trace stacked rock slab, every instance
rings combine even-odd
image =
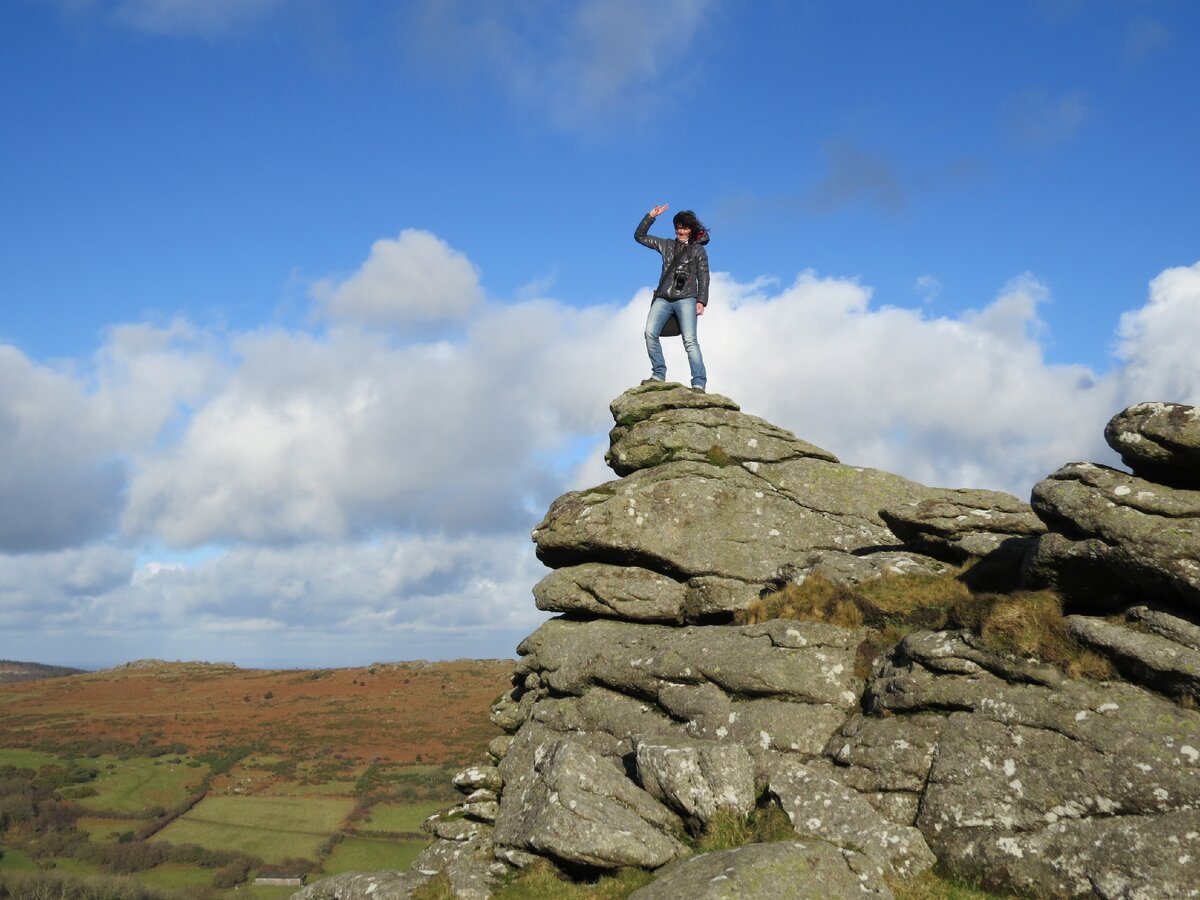
[[[1055,586],[1066,598],[1074,615],[1067,620],[1075,638],[1108,657],[1125,677],[1175,697],[1200,699],[1200,412],[1195,407],[1169,403],[1140,403],[1114,416],[1105,429],[1105,438],[1132,470],[1132,474],[1094,463],[1074,463],[1063,467],[1033,488],[1033,507],[1050,531],[1039,539],[1026,576],[1031,584]]]
[[[662,622],[708,622],[744,608],[765,589],[818,570],[838,580],[859,580],[888,571],[941,570],[944,563],[904,548],[880,516],[879,509],[944,497],[950,492],[934,490],[887,472],[841,464],[834,455],[768,422],[741,412],[733,401],[719,395],[694,393],[669,382],[632,389],[614,400],[608,462],[622,478],[558,498],[533,533],[539,559],[557,570],[534,589],[538,607],[552,611]]]
[[[1025,562],[1036,545],[1037,537],[1047,530],[1029,505],[1008,494],[996,491],[963,489],[943,492],[942,496],[880,510],[880,516],[909,549],[964,567],[964,580],[974,589],[1011,590],[1019,585]]]
[[[305,889],[308,900],[408,897],[416,884],[444,870],[456,897],[486,896],[500,866],[522,868],[543,859],[576,876],[633,865],[656,874],[634,897],[892,897],[886,879],[915,876],[938,861],[948,871],[1021,896],[1200,897],[1200,714],[1138,684],[1075,682],[1053,667],[993,653],[967,632],[916,632],[864,670],[860,656],[866,630],[789,619],[737,626],[730,616],[770,589],[815,572],[850,582],[886,572],[939,571],[947,562],[986,558],[1013,540],[1042,542],[1028,508],[1004,494],[930,489],[887,473],[854,467],[768,423],[742,413],[729,399],[656,384],[628,391],[615,401],[609,460],[620,479],[558,499],[533,534],[539,557],[555,569],[533,590],[538,607],[561,613],[521,642],[513,687],[492,706],[492,720],[506,732],[490,743],[489,760],[456,778],[465,801],[427,824],[439,839],[407,874],[339,876]],[[693,856],[687,839],[725,811],[742,815],[755,804],[776,804],[793,824],[796,839]],[[1200,648],[1200,628],[1152,604],[1129,611],[1147,637]]]

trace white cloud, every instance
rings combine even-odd
[[[218,364],[199,345],[199,337],[177,323],[166,329],[127,325],[113,330],[105,347],[89,363],[86,373],[36,364],[15,347],[0,345],[0,455],[5,461],[0,473],[0,550],[19,551],[51,550],[80,544],[109,533],[117,522],[124,500],[128,454],[155,440],[188,400],[200,396]]]
[[[402,329],[433,322],[462,320],[476,308],[483,298],[477,270],[467,257],[427,231],[406,228],[396,240],[379,240],[372,246],[369,258],[355,274],[341,281],[326,279],[314,284],[313,295],[322,303],[325,314],[336,320]]]
[[[14,347],[0,345],[0,455],[5,461],[0,470],[0,549],[16,552],[54,548],[80,543],[95,534],[109,531],[119,512],[125,477],[124,464],[115,454],[114,436],[107,432],[78,381],[71,374],[35,364]]]
[[[943,285],[940,280],[935,275],[927,274],[918,277],[915,281],[912,289],[922,295],[923,302],[930,303],[938,297],[943,289]]]
[[[1001,488],[1025,497],[1035,482],[1066,461],[1104,453],[1101,429],[1118,402],[1111,383],[1100,381],[1084,367],[1047,365],[1036,339],[1039,328],[1036,310],[1046,291],[1028,276],[1012,282],[991,302],[958,318],[931,318],[914,309],[870,306],[871,291],[853,282],[823,279],[806,272],[792,285],[772,296],[718,278],[702,338],[713,389],[729,393],[748,411],[761,415],[834,452],[845,462],[885,468],[929,484]]]
[[[1132,401],[1155,400],[1200,404],[1200,300],[1200,262],[1188,267],[1176,267],[1164,271],[1151,282],[1149,302],[1145,306],[1122,315],[1118,329],[1118,355],[1124,361],[1123,378],[1126,385],[1125,393]]]
[[[246,335],[235,343],[242,362],[236,373],[196,411],[177,443],[138,455],[123,524],[130,535],[152,535],[184,547],[229,539],[265,542],[344,538],[383,529],[499,529],[530,525],[529,503],[547,503],[561,483],[537,461],[581,428],[599,430],[609,396],[621,381],[604,375],[619,358],[602,339],[593,347],[580,346],[582,335],[604,328],[607,316],[541,302],[488,308],[457,341],[394,346],[377,334],[340,328],[323,338],[280,332]]]
[[[0,558],[0,623],[9,656],[19,649],[20,657],[100,666],[145,656],[236,661],[244,665],[353,665],[381,659],[511,656],[518,641],[546,617],[533,607],[529,588],[544,573],[530,551],[528,533],[488,537],[393,536],[349,544],[326,542],[283,548],[245,546],[193,566],[147,564],[134,571],[131,556],[100,546],[64,553]]]

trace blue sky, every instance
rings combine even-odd
[[[506,656],[538,620],[528,589],[540,574],[527,533],[558,492],[602,480],[608,400],[647,373],[639,334],[657,261],[629,238],[641,214],[658,202],[696,209],[712,230],[713,301],[701,331],[713,389],[857,464],[880,466],[932,484],[996,487],[1025,497],[1035,480],[1074,458],[1113,462],[1099,435],[1108,416],[1135,400],[1200,401],[1200,251],[1196,241],[1200,7],[1183,0],[960,2],[427,2],[289,0],[8,0],[0,10],[0,447],[0,656],[99,667],[139,657],[230,659],[244,665],[335,665],[414,657]],[[669,375],[687,373],[675,352]]]

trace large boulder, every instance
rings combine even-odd
[[[533,533],[539,559],[553,568],[593,561],[648,568],[683,580],[697,575],[718,576],[758,585],[780,580],[785,571],[815,549],[848,550],[895,540],[884,527],[841,521],[825,513],[802,506],[740,466],[721,467],[699,462],[672,462],[641,471],[591,489],[567,493],[556,500]]]
[[[971,503],[988,511],[996,533],[1007,524],[1009,534],[1037,532],[1036,519],[1024,523],[1008,495],[933,489],[890,473],[840,463],[834,455],[760,419],[744,414],[729,398],[692,392],[677,385],[648,385],[629,390],[612,402],[614,425],[607,459],[621,479],[559,497],[533,533],[539,558],[554,569],[594,563],[643,569],[688,586],[679,616],[688,622],[745,608],[759,592],[817,571],[837,581],[853,582],[895,571],[937,571],[941,564],[918,550],[903,548],[879,510],[912,508],[923,502]],[[553,580],[539,591],[539,603],[557,611],[666,620],[679,589],[665,586],[673,596],[646,603],[642,587],[635,590],[636,602],[620,590],[606,592],[581,584],[577,592],[564,580]],[[716,593],[697,586],[698,580],[723,585]],[[966,540],[972,546],[988,538]]]
[[[672,461],[698,461],[718,463],[772,462],[809,457],[836,463],[838,458],[827,451],[799,439],[789,432],[760,419],[723,406],[697,408],[691,391],[678,397],[691,405],[682,408],[665,406],[662,401],[669,395],[660,393],[655,396],[658,401],[653,411],[645,410],[647,417],[629,425],[616,425],[610,433],[610,447],[605,460],[619,476]],[[705,395],[714,400],[725,400],[717,395]]]
[[[737,744],[717,744],[709,742],[684,743],[677,740],[667,743],[638,740],[635,754],[638,778],[650,794],[670,806],[687,819],[701,826],[706,825],[722,809],[748,816],[753,809],[756,800],[753,759],[744,746]]]
[[[757,625],[674,627],[603,620],[577,621],[554,619],[543,624],[517,648],[522,657],[516,669],[518,675],[532,674],[555,695],[579,695],[598,685],[635,697],[656,702],[663,688],[709,683],[738,698],[768,698],[804,704],[835,707],[847,712],[857,706],[863,680],[853,672],[857,649],[866,633],[865,629],[847,629],[821,623],[775,620]]]
[[[524,729],[502,764],[505,769],[505,788],[492,837],[498,847],[536,853],[563,862],[607,869],[634,866],[653,870],[686,854],[686,849],[672,834],[680,830],[678,817],[635,784],[614,763],[580,743],[537,727]]]
[[[1158,634],[1147,633],[1096,617],[1076,615],[1066,619],[1069,633],[1080,642],[1106,657],[1129,679],[1174,697],[1200,699],[1200,651]]]
[[[664,622],[681,622],[688,589],[684,584],[653,571],[633,566],[619,566],[600,563],[584,563],[553,571],[534,586],[533,592],[537,608],[547,611],[610,617],[631,621]]]
[[[1176,403],[1148,402],[1134,405],[1112,417],[1103,434],[1109,445],[1120,454],[1122,461],[1141,477],[1164,484],[1200,489],[1200,408]]]
[[[1029,505],[1004,492],[965,489],[944,491],[940,496],[882,509],[879,516],[907,546],[957,564],[985,557],[996,552],[1007,542],[1014,539],[1027,539],[1044,533],[1047,529]]]
[[[777,583],[815,552],[849,554],[868,548],[897,545],[897,539],[877,515],[882,506],[930,496],[933,491],[899,477],[817,460],[805,459],[761,466],[756,474],[741,466],[721,466],[699,462],[671,462],[590,489],[567,493],[556,500],[533,533],[539,559],[554,568],[592,562],[641,567],[682,580],[698,576],[715,576],[756,585]]]
[[[1200,492],[1169,487],[1104,466],[1076,462],[1063,467],[1035,486],[1031,505],[1052,531],[1040,538],[1027,573],[1032,583],[1053,585],[1066,594],[1081,611],[1113,609],[1156,598],[1200,611]]]
[[[632,893],[629,900],[806,900],[890,900],[894,896],[877,871],[877,867],[863,855],[820,840],[757,844],[695,856],[669,866],[651,884]]]
[[[433,877],[444,873],[455,900],[489,900],[502,874],[509,868],[495,859],[490,837],[480,836],[466,841],[438,840],[419,855],[409,870],[403,872],[387,871],[370,873],[346,872],[314,883],[293,894],[293,900],[409,900],[413,893],[423,888]]]
[[[1200,866],[1193,835],[1200,808],[1200,715],[1132,684],[1075,681],[983,651],[956,632],[911,634],[876,670],[867,688],[866,713],[919,722],[924,743],[937,746],[932,753],[920,748],[909,760],[901,789],[921,775],[919,768],[929,761],[916,823],[944,867],[965,877],[1007,889],[1046,895],[1179,896],[1178,885],[1196,885]],[[836,759],[880,775],[897,755],[878,740],[862,741],[871,731],[860,726],[844,730]],[[1152,865],[1128,851],[1111,852],[1123,822],[1128,822],[1139,846],[1151,847]]]
[[[1166,610],[1153,608],[1143,605],[1137,605],[1126,610],[1127,618],[1149,632],[1168,639],[1177,644],[1192,650],[1200,651],[1200,626]]]
[[[784,759],[775,763],[769,770],[767,788],[780,804],[798,834],[820,838],[842,848],[859,852],[876,863],[880,875],[889,874],[905,877],[914,876],[932,867],[936,860],[920,831],[913,827],[895,823],[880,816],[865,798],[843,784],[819,773],[794,760]]]
[[[610,403],[610,411],[616,424],[615,429],[629,428],[656,415],[674,410],[687,409],[705,410],[716,409],[739,411],[741,407],[728,397],[713,393],[699,393],[688,389],[678,382],[658,382],[640,385],[625,391]]]
[[[465,801],[428,822],[439,839],[404,881],[338,880],[361,895],[398,896],[443,871],[457,896],[483,896],[500,863],[521,868],[545,858],[567,873],[634,866],[658,873],[635,897],[889,897],[883,877],[908,877],[932,866],[997,889],[1029,896],[1197,897],[1200,867],[1200,715],[1190,705],[1200,681],[1200,492],[1183,488],[1192,415],[1175,409],[1133,409],[1110,426],[1139,476],[1087,464],[1068,465],[1036,487],[1032,508],[996,492],[932,489],[884,472],[850,466],[774,425],[744,414],[732,400],[671,385],[646,385],[614,400],[609,462],[622,478],[558,498],[533,534],[539,557],[555,569],[533,590],[539,608],[562,613],[521,642],[512,688],[493,705],[492,720],[507,732],[488,746],[492,763],[465,770],[455,779]],[[1107,657],[1125,680],[1082,682],[1044,661],[998,652],[970,631],[916,632],[882,654],[866,629],[787,620],[735,626],[730,619],[769,591],[819,572],[846,584],[887,572],[943,571],[966,562],[968,580],[985,567],[1014,578],[1023,559],[1029,578],[1061,588],[1070,606],[1065,636]],[[757,802],[776,802],[789,816],[799,840],[686,857],[686,842],[726,809],[745,814]],[[1094,613],[1124,610],[1124,622]]]

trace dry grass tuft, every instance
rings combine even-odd
[[[990,601],[990,607],[978,630],[986,646],[993,651],[1035,658],[1058,666],[1073,678],[1108,679],[1116,673],[1105,657],[1085,648],[1070,635],[1063,615],[1061,598],[1051,590],[1033,592],[1023,591],[1005,595],[980,595],[981,601]]]
[[[567,880],[550,862],[539,861],[523,870],[498,888],[491,896],[496,900],[590,900],[620,900],[654,879],[653,873],[637,869],[623,869],[601,876],[591,883]]]
[[[436,874],[424,883],[413,889],[410,896],[412,900],[454,900],[454,895],[450,879],[444,870]]]
[[[706,453],[706,459],[712,465],[721,468],[727,467],[735,464],[735,460],[728,455],[719,445],[713,444]]]
[[[854,585],[837,584],[820,575],[812,575],[799,584],[791,584],[758,600],[736,619],[741,624],[754,624],[777,618],[824,622],[845,627],[867,626],[872,631],[858,648],[855,673],[865,677],[873,660],[913,630],[965,629],[981,636],[992,651],[1034,658],[1060,666],[1071,678],[1108,679],[1115,673],[1108,659],[1081,646],[1067,631],[1060,597],[1052,591],[1021,591],[1008,594],[973,593],[963,581],[960,569],[937,575],[921,574],[885,575]]]
[[[940,874],[936,868],[906,880],[888,878],[888,886],[892,889],[896,900],[993,900],[1015,896],[1008,893],[992,893],[948,875]]]
[[[753,843],[762,843],[795,839],[797,835],[788,817],[778,805],[772,802],[759,807],[746,816],[732,810],[720,809],[707,824],[704,833],[696,840],[695,848],[698,853],[714,852],[743,846]]]
[[[827,622],[854,628],[863,624],[863,617],[855,601],[855,594],[848,586],[836,584],[819,575],[812,575],[801,584],[789,584],[779,591],[768,595],[752,603],[748,610],[738,616],[739,624],[756,624],[773,619],[782,618]]]

